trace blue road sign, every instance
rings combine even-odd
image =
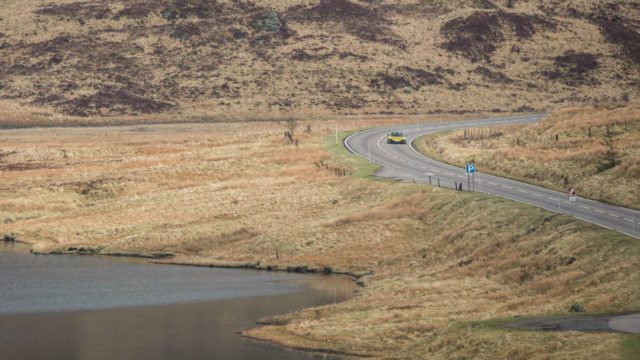
[[[466,172],[469,174],[475,173],[475,164],[467,164],[466,167]]]

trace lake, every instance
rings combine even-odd
[[[309,359],[310,355],[243,338],[236,332],[253,327],[256,320],[309,307],[343,301],[353,296],[354,284],[348,277],[330,276],[310,276],[298,274],[166,265],[152,265],[136,259],[116,258],[112,259],[95,256],[37,256],[29,254],[21,244],[0,244],[0,344],[3,360],[16,359],[241,359]]]

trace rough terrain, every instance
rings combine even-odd
[[[637,100],[640,94],[640,5],[633,1],[552,1],[426,0],[399,2],[392,1],[322,0],[253,1],[235,0],[123,0],[95,1],[5,0],[0,11],[0,107],[25,113],[23,120],[0,119],[0,125],[22,126],[33,116],[52,122],[91,122],[104,117],[113,123],[122,122],[123,115],[165,114],[161,121],[240,119],[296,117],[301,118],[327,117],[331,114],[474,112],[497,112],[548,111],[558,107]]]

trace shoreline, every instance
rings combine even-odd
[[[372,272],[357,274],[349,272],[334,271],[326,267],[322,269],[310,267],[306,265],[281,267],[269,265],[261,265],[254,263],[236,264],[196,263],[169,261],[163,261],[158,259],[167,259],[175,257],[175,254],[165,253],[137,254],[133,253],[129,254],[120,252],[110,253],[101,253],[97,251],[77,251],[83,247],[72,250],[33,251],[30,246],[35,244],[17,240],[10,242],[4,244],[18,244],[25,247],[29,246],[28,253],[37,256],[90,256],[137,259],[146,259],[145,264],[160,265],[189,266],[222,269],[248,270],[274,272],[282,272],[323,276],[347,276],[356,286],[351,294],[352,298],[365,284],[358,279],[372,274]],[[266,318],[254,319],[252,328],[236,330],[236,334],[253,341],[270,344],[292,350],[313,354],[333,355],[363,358],[369,358],[373,356],[359,353],[352,353],[335,350],[292,344],[247,334],[251,331],[267,326],[282,325],[282,323],[273,319],[277,317],[285,316],[312,308],[312,306]]]
[[[280,341],[270,340],[246,334],[246,330],[241,332],[242,337],[256,342],[275,345],[287,349],[295,351],[303,352],[308,354],[333,355],[344,357],[357,358],[372,358],[375,356],[366,354],[345,352],[337,350],[316,348],[300,345],[290,345]]]
[[[100,249],[78,246],[80,247],[70,247],[65,250],[61,249],[48,251],[34,251],[29,248],[29,252],[34,255],[66,255],[89,256],[98,256],[132,258],[148,259],[150,263],[156,264],[190,266],[229,269],[241,269],[267,271],[272,271],[303,274],[326,275],[338,275],[351,277],[359,287],[365,287],[364,283],[358,280],[366,276],[374,275],[376,273],[372,270],[366,272],[358,273],[346,271],[337,271],[328,265],[316,267],[304,264],[292,266],[282,266],[270,264],[261,264],[260,261],[254,262],[236,262],[224,263],[210,262],[202,263],[183,261],[168,261],[178,256],[172,253],[156,252],[144,253],[107,252],[103,253]],[[27,245],[33,245],[33,244],[25,242],[20,243]]]

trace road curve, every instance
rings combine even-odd
[[[591,200],[580,198],[574,203],[570,202],[567,194],[516,181],[482,173],[482,168],[476,170],[474,183],[469,182],[465,169],[459,168],[436,161],[421,154],[413,147],[413,140],[424,135],[444,131],[457,129],[515,124],[532,124],[547,115],[526,115],[508,117],[461,121],[423,123],[371,129],[356,133],[345,139],[344,145],[351,152],[379,165],[381,168],[376,175],[401,181],[425,183],[448,188],[460,187],[467,192],[470,188],[477,192],[482,192],[529,204],[555,212],[572,216],[640,239],[640,212]],[[393,129],[404,132],[407,136],[407,145],[393,144],[386,144],[386,134]]]

